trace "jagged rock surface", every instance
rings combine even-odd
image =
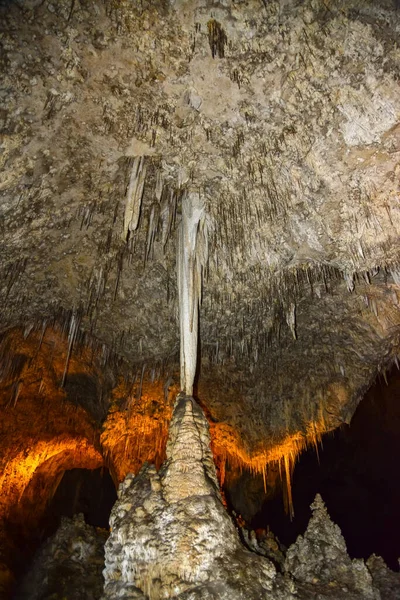
[[[192,398],[181,395],[177,400],[171,425],[167,451],[168,458],[158,474],[152,465],[146,465],[137,476],[129,474],[119,489],[119,498],[113,509],[111,517],[112,532],[106,544],[105,592],[102,600],[117,598],[142,600],[167,598],[192,599],[261,599],[288,600],[294,598],[301,600],[394,600],[400,589],[400,576],[390,571],[379,557],[371,557],[366,566],[363,560],[349,558],[344,539],[338,526],[332,522],[319,494],[311,506],[313,513],[305,533],[288,549],[285,557],[282,548],[272,534],[257,539],[255,532],[241,531],[242,545],[238,532],[222,504],[209,445],[208,425],[200,408]],[[277,565],[280,575],[269,558]]]
[[[167,501],[171,503],[193,496],[204,496],[219,495],[219,487],[212,453],[210,447],[210,439],[208,426],[201,408],[194,400],[186,400],[184,396],[180,395],[174,409],[173,419],[170,425],[169,435],[167,445],[167,460],[163,467],[161,475],[164,495]]]
[[[296,581],[302,584],[300,595],[309,598],[318,598],[325,597],[340,600],[344,597],[361,600],[380,600],[379,591],[373,585],[372,577],[363,560],[359,559],[351,560],[347,553],[345,541],[338,526],[332,522],[321,498],[318,494],[311,506],[313,513],[304,536],[299,536],[296,542],[288,549],[285,564],[285,571],[291,574]]]
[[[250,553],[241,546],[237,533],[214,490],[196,498],[190,491],[183,505],[183,496],[169,505],[162,496],[162,479],[152,466],[145,466],[136,478],[130,474],[119,488],[119,497],[112,514],[113,531],[106,545],[105,593],[102,599],[140,600],[176,598],[183,600],[242,599],[303,600],[397,600],[400,596],[400,574],[389,570],[381,557],[371,556],[365,566],[363,561],[349,559],[340,529],[331,521],[321,498],[317,496],[308,528],[289,549],[285,560],[279,543],[271,533],[257,540],[255,532],[245,532],[245,544],[254,551]],[[16,594],[14,600],[98,600],[104,587],[101,570],[104,560],[104,543],[109,533],[86,525],[81,514],[71,519],[64,519],[55,535],[43,545]],[[271,558],[286,573],[285,577],[278,575],[269,560],[261,555]],[[182,414],[185,403],[181,403],[178,412]],[[211,472],[206,464],[203,472]]]
[[[201,410],[193,399],[181,396],[177,401],[171,426],[167,452],[167,461],[159,473],[151,466],[145,466],[137,476],[129,475],[119,489],[119,499],[113,509],[110,521],[112,532],[106,544],[105,592],[104,600],[115,598],[178,598],[188,600],[215,598],[227,599],[292,598],[291,583],[277,574],[274,566],[268,559],[249,552],[242,546],[236,529],[221,501],[209,444],[208,424]]]
[[[244,528],[240,531],[241,537],[246,547],[247,547],[252,551],[266,557],[274,562],[274,564],[278,566],[280,570],[283,570],[285,559],[284,548],[275,537],[271,531],[263,532],[258,536],[254,530],[248,530]]]
[[[365,562],[372,576],[374,585],[379,591],[381,596],[381,600],[398,600],[400,597],[400,572],[395,572],[388,568],[382,557],[373,555]]]
[[[83,515],[75,515],[72,519],[63,518],[60,526],[55,534],[44,545],[37,555],[28,573],[24,578],[15,595],[15,600],[78,600],[98,600],[102,593],[104,582],[102,575],[102,571],[104,564],[104,545],[108,535],[107,531],[97,529],[86,524]]]

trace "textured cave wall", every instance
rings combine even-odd
[[[273,457],[291,456],[326,430],[350,419],[361,394],[379,369],[384,369],[398,352],[398,275],[399,63],[399,13],[391,1],[369,2],[215,2],[203,0],[185,2],[63,1],[17,0],[1,4],[1,95],[0,256],[1,332],[15,325],[35,326],[65,310],[70,315],[67,330],[71,339],[80,331],[95,339],[106,357],[116,354],[137,368],[177,367],[176,225],[180,220],[182,194],[197,191],[205,201],[203,297],[200,327],[202,366],[197,393],[214,421],[225,424],[225,438],[242,441],[244,454],[258,471]],[[141,185],[135,174],[140,162],[144,197],[136,199],[137,225],[125,221],[127,196]],[[280,455],[272,449],[282,443]]]

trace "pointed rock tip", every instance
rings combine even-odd
[[[322,510],[326,511],[326,507],[324,502],[320,494],[318,493],[317,493],[313,502],[310,506],[310,507],[312,511],[318,510]]]

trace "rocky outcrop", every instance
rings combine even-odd
[[[98,600],[101,595],[104,582],[101,574],[104,563],[104,544],[108,535],[107,531],[94,528],[85,523],[83,515],[79,514],[70,519],[63,518],[60,526],[55,534],[44,545],[37,555],[29,571],[21,583],[15,595],[15,600],[61,600],[67,598],[71,600]]]
[[[172,598],[197,600],[201,598],[236,599],[240,598],[286,600],[297,598],[301,600],[320,599],[341,600],[345,597],[351,600],[393,600],[399,590],[397,574],[390,572],[380,559],[373,557],[365,564],[363,560],[349,557],[344,539],[338,526],[332,522],[319,494],[311,506],[313,513],[306,531],[288,550],[285,557],[280,546],[272,534],[257,538],[255,532],[237,531],[222,502],[209,443],[208,424],[202,411],[194,399],[181,394],[175,405],[167,447],[167,459],[158,474],[153,465],[145,465],[137,476],[129,475],[119,488],[119,498],[112,511],[110,523],[113,530],[106,544],[105,590],[103,600],[115,598],[153,600]]]
[[[328,597],[334,599],[341,600],[343,597],[362,600],[379,600],[380,596],[373,584],[372,577],[363,560],[357,559],[351,560],[347,553],[345,541],[338,526],[332,522],[320,495],[317,495],[311,506],[313,513],[304,536],[299,536],[296,542],[288,550],[285,563],[285,569],[299,583],[305,598],[315,598]]]
[[[128,475],[119,488],[119,496],[111,515],[111,534],[105,546],[104,592],[100,569],[103,563],[103,545],[108,533],[87,526],[81,516],[63,520],[59,529],[40,551],[17,593],[16,600],[55,600],[67,598],[74,600],[142,600],[178,599],[183,600],[295,600],[397,600],[400,596],[400,575],[389,570],[381,558],[373,555],[368,561],[350,559],[339,527],[332,522],[321,498],[318,494],[312,506],[313,513],[304,536],[300,536],[286,553],[273,534],[236,529],[221,501],[210,456],[207,425],[201,409],[192,398],[180,396],[175,407],[168,446],[168,458],[158,474],[153,465],[145,465],[137,476]]]
[[[250,530],[243,528],[240,532],[241,538],[245,546],[253,552],[266,557],[272,561],[277,566],[279,570],[283,570],[284,563],[285,561],[284,548],[271,531],[261,531],[257,534],[254,530]]]
[[[145,466],[137,476],[129,475],[119,489],[119,498],[112,512],[110,522],[112,531],[106,545],[105,591],[104,600],[116,598],[148,598],[155,600],[162,598],[198,599],[203,598],[255,598],[292,598],[291,583],[278,575],[274,566],[268,559],[250,552],[241,545],[238,533],[221,500],[209,443],[208,425],[203,413],[193,398],[180,395],[175,406],[167,449],[167,460],[159,473],[151,466]]]
[[[388,568],[384,560],[379,556],[373,555],[365,562],[372,576],[375,587],[379,590],[382,600],[397,600],[400,596],[400,572],[395,572]]]

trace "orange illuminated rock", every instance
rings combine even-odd
[[[3,377],[0,388],[0,409],[2,413],[0,424],[0,515],[12,521],[26,522],[28,512],[36,519],[43,513],[47,500],[54,492],[64,471],[73,468],[95,468],[105,463],[110,469],[116,484],[124,479],[129,472],[137,473],[145,462],[153,463],[158,469],[166,458],[166,448],[173,401],[179,390],[175,384],[167,385],[162,381],[151,381],[145,375],[136,387],[122,378],[112,391],[111,406],[102,427],[95,423],[84,406],[85,395],[81,406],[68,395],[68,382],[75,376],[93,377],[101,387],[104,378],[93,350],[84,346],[71,347],[66,330],[55,327],[32,331],[26,337],[21,330],[11,330],[0,344]],[[224,486],[226,466],[229,465],[231,474],[246,469],[255,475],[263,475],[265,487],[274,485],[278,465],[287,489],[287,505],[291,507],[290,477],[298,454],[309,444],[316,444],[325,430],[324,421],[310,423],[306,433],[291,433],[279,443],[272,445],[269,439],[252,448],[248,446],[236,428],[227,421],[219,421],[210,414],[208,418],[210,426],[211,447],[220,485]],[[182,417],[184,422],[192,416],[186,412]],[[274,467],[269,475],[268,464]],[[60,387],[63,380],[67,383],[66,387]],[[191,446],[186,452],[195,452]],[[177,470],[179,464],[170,466]]]
[[[48,500],[54,492],[64,472],[74,468],[95,469],[103,464],[96,428],[92,418],[84,408],[67,400],[67,392],[60,386],[67,364],[69,373],[90,373],[90,353],[86,348],[74,353],[68,352],[68,341],[61,331],[49,328],[42,331],[32,331],[26,336],[19,330],[11,330],[1,341],[2,376],[0,387],[0,521],[6,519],[8,523],[29,534],[29,527],[35,528],[43,514]]]
[[[136,473],[145,462],[154,463],[158,469],[164,460],[169,424],[172,413],[172,408],[168,393],[166,394],[162,382],[152,382],[144,381],[139,399],[129,391],[128,385],[123,382],[113,391],[114,402],[105,421],[101,435],[101,446],[106,461],[117,483],[122,481],[129,472]],[[177,388],[172,386],[172,390],[176,393]],[[121,406],[123,401],[125,408]]]

